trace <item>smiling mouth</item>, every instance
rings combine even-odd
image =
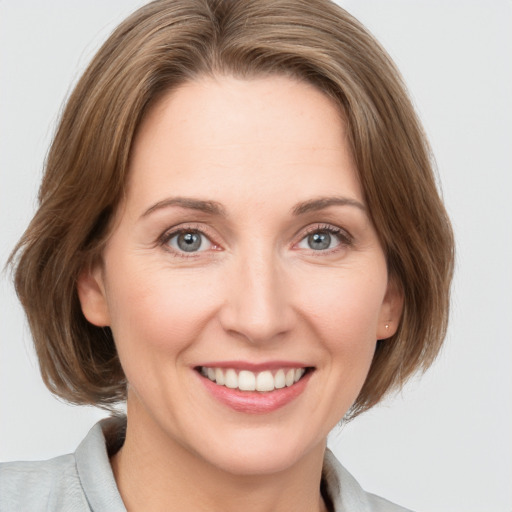
[[[209,380],[220,386],[241,391],[256,391],[264,393],[292,386],[302,379],[306,374],[314,369],[310,367],[288,368],[284,368],[254,372],[247,370],[237,370],[233,368],[225,368],[200,366],[195,369]]]

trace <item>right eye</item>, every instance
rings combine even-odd
[[[193,253],[200,252],[211,249],[213,244],[203,233],[197,230],[187,229],[183,229],[178,231],[172,232],[167,235],[165,243],[178,253]]]

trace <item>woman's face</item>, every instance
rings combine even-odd
[[[152,109],[142,123],[134,144],[126,198],[118,212],[116,225],[106,247],[101,264],[80,276],[79,293],[84,313],[94,325],[110,325],[129,385],[128,403],[129,423],[157,439],[227,471],[248,474],[267,473],[288,468],[313,451],[323,451],[328,432],[339,422],[358,395],[370,367],[377,340],[393,335],[401,310],[401,297],[389,283],[385,258],[376,233],[370,221],[341,116],[330,99],[310,85],[282,77],[243,80],[221,77],[199,79],[171,92]]]

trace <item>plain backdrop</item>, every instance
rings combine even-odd
[[[456,231],[457,261],[451,322],[445,347],[435,366],[422,378],[414,380],[400,393],[331,435],[330,447],[366,489],[420,512],[510,512],[512,508],[512,157],[512,0],[341,0],[342,4],[374,33],[396,61],[408,85],[436,154],[444,197]],[[42,167],[60,109],[81,71],[116,24],[144,1],[136,0],[0,0],[0,261],[2,265],[33,214]],[[106,414],[93,408],[71,407],[53,398],[41,383],[29,332],[7,273],[0,276],[0,460],[41,459],[72,451],[95,421]]]

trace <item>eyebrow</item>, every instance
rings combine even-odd
[[[219,202],[185,197],[171,197],[155,203],[142,214],[141,218],[145,217],[158,210],[173,206],[200,211],[208,214],[228,217],[225,209]],[[335,196],[330,197],[322,197],[300,202],[291,209],[294,216],[299,216],[309,212],[318,211],[333,206],[352,206],[366,212],[365,206],[357,200],[345,197]]]
[[[350,206],[355,207],[365,212],[367,211],[365,206],[360,202],[354,199],[340,196],[332,196],[328,197],[321,197],[299,203],[293,207],[292,211],[293,215],[298,216],[309,212],[322,210],[332,206]]]
[[[226,212],[223,206],[219,202],[183,197],[171,197],[158,202],[153,205],[144,212],[141,217],[145,217],[158,210],[173,206],[177,206],[183,208],[191,209],[214,215],[222,216],[226,217]]]

